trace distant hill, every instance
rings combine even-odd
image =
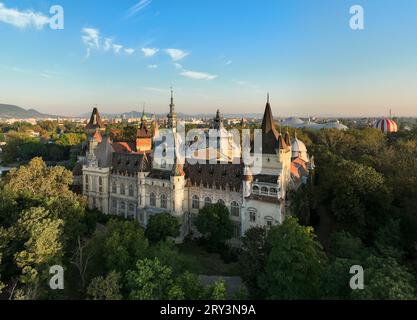
[[[41,113],[34,109],[31,109],[27,110],[17,106],[13,105],[4,104],[0,104],[0,118],[6,119],[15,118],[21,119],[38,118],[56,118],[57,116],[45,114]]]

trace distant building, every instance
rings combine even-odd
[[[331,121],[329,121],[325,123],[319,123],[313,122],[309,119],[308,121],[303,121],[302,119],[293,117],[282,121],[280,124],[282,127],[301,128],[307,128],[315,130],[327,129],[348,130],[348,127],[344,125],[337,120]]]

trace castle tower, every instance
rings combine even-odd
[[[185,186],[185,173],[182,164],[178,163],[177,155],[175,156],[174,163],[171,172],[170,179],[172,186],[171,194],[172,204],[172,213],[176,216],[181,216],[183,213],[184,188]]]
[[[85,128],[85,131],[89,134],[93,134],[97,131],[104,132],[106,128],[102,120],[98,111],[97,107],[94,107],[89,121]]]
[[[141,123],[136,135],[136,151],[140,152],[149,151],[152,149],[152,134],[150,130],[149,130],[147,126],[147,122],[145,116],[145,110],[143,110],[142,118],[141,119]]]
[[[172,130],[176,131],[177,123],[177,115],[175,111],[175,105],[174,103],[173,90],[171,86],[171,101],[169,107],[170,107],[170,111],[168,115],[167,114],[168,120],[168,128],[172,129]]]

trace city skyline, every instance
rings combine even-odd
[[[413,17],[417,4],[404,1],[386,1],[382,4],[371,1],[325,1],[316,2],[254,1],[186,1],[134,0],[114,2],[84,1],[16,1],[0,0],[0,36],[7,47],[0,52],[1,88],[0,103],[13,104],[51,114],[77,116],[88,111],[92,105],[98,105],[103,113],[141,111],[144,103],[148,112],[159,114],[166,113],[169,97],[169,86],[174,85],[177,111],[188,114],[210,113],[220,108],[222,113],[254,113],[262,107],[267,92],[271,92],[271,104],[276,117],[301,116],[388,116],[390,108],[396,116],[417,116],[417,81],[415,77],[417,45],[412,36],[417,24]],[[65,30],[51,30],[47,24],[51,5],[60,5],[64,8]],[[355,31],[349,28],[350,6],[360,4],[364,7],[365,29]]]

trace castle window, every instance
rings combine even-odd
[[[240,208],[239,204],[235,201],[234,200],[231,204],[231,215],[237,217],[241,216],[240,215]]]
[[[241,228],[240,223],[237,223],[233,225],[233,238],[240,238],[241,234]]]
[[[249,214],[250,222],[256,222],[256,217],[257,213],[256,210],[253,209],[249,211]]]
[[[161,160],[161,168],[164,169],[166,168],[166,161],[165,160]]]
[[[150,206],[155,207],[156,205],[156,197],[154,193],[151,193],[150,196]]]
[[[117,193],[117,187],[115,182],[113,182],[112,185],[112,193]]]
[[[216,202],[219,204],[225,205],[225,204],[224,200],[220,199]]]
[[[126,203],[124,202],[120,202],[120,213],[123,214],[125,213],[126,209]]]
[[[133,203],[129,203],[128,206],[128,218],[129,218],[133,219],[135,216],[135,208]]]
[[[167,209],[167,196],[165,194],[161,194],[161,208]]]
[[[103,192],[103,181],[102,177],[99,177],[99,191],[100,193]]]
[[[273,223],[273,218],[271,217],[265,217],[266,223],[266,225],[268,229],[272,227]]]
[[[85,190],[88,191],[89,191],[89,177],[87,174],[85,177]]]
[[[133,185],[129,185],[129,195],[130,197],[134,197],[134,189]]]
[[[256,194],[260,193],[259,192],[259,187],[256,185],[254,185],[252,189],[252,192]]]
[[[195,209],[199,209],[200,207],[199,201],[199,197],[196,195],[194,195],[192,199],[192,208]]]
[[[261,194],[268,195],[268,188],[266,187],[262,187],[261,190]]]
[[[205,205],[206,206],[211,204],[212,202],[212,201],[210,197],[206,197],[204,201]]]
[[[270,194],[273,195],[277,195],[277,189],[275,188],[271,188],[270,190]]]
[[[120,193],[121,195],[125,195],[125,186],[122,182],[122,184],[120,184]]]

